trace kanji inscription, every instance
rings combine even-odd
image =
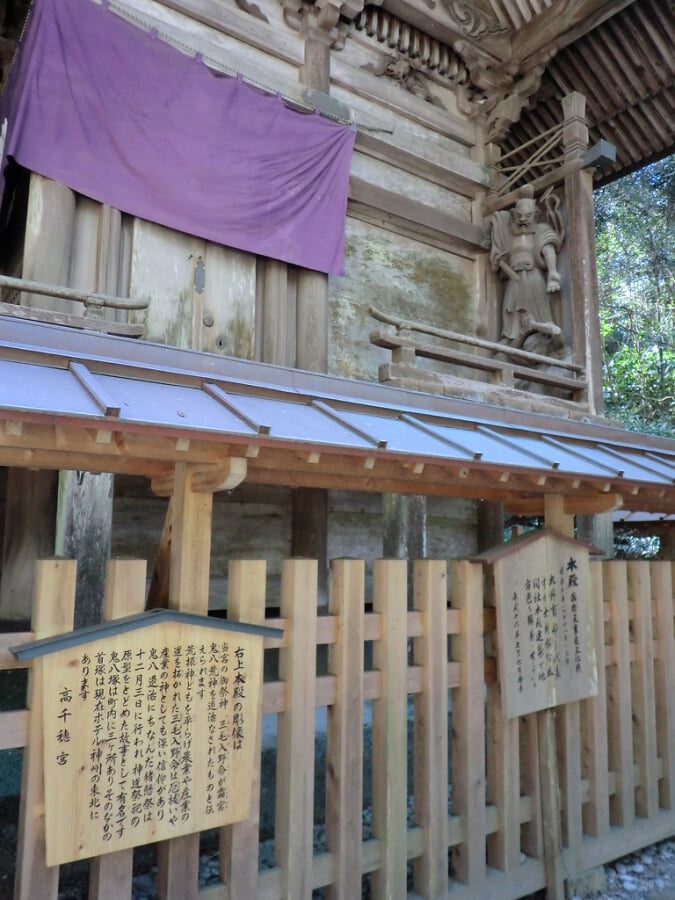
[[[597,672],[593,635],[593,605],[589,597],[590,572],[588,550],[581,544],[547,533],[505,554],[494,562],[495,599],[497,607],[500,682],[504,713],[507,719],[588,697],[597,693]]]
[[[249,815],[262,675],[262,640],[259,636],[165,622],[56,652],[35,661],[45,667],[44,735],[47,865],[54,865],[243,820]]]

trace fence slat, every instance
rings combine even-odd
[[[524,853],[539,860],[543,855],[543,839],[541,815],[541,797],[538,732],[538,715],[534,713],[520,718],[519,739],[520,761],[520,780],[521,792],[530,799],[531,819],[521,827],[521,848]]]
[[[373,643],[373,665],[380,675],[380,695],[372,703],[372,822],[373,836],[379,840],[381,848],[380,866],[371,876],[371,887],[374,900],[383,900],[406,895],[407,824],[407,562],[403,560],[375,560],[373,570],[374,585],[373,607],[381,619],[381,638]]]
[[[43,676],[41,664],[34,664],[28,679],[28,705],[30,712],[28,742],[24,751],[18,833],[17,860],[14,893],[15,900],[55,900],[58,893],[59,867],[46,867],[43,758]],[[38,640],[72,630],[73,622],[77,563],[71,560],[51,559],[36,562],[33,601],[32,629]]]
[[[496,805],[498,812],[498,830],[487,839],[487,860],[489,865],[506,872],[514,870],[520,863],[520,790],[519,777],[520,769],[519,754],[520,746],[518,718],[506,719],[503,714],[499,686],[491,683],[487,688],[487,793],[488,803]]]
[[[253,779],[251,791],[251,811],[248,820],[222,828],[220,832],[220,850],[219,854],[220,880],[228,886],[231,900],[240,897],[255,897],[257,892],[258,871],[260,803],[260,770],[262,727],[262,704],[256,724],[257,732],[254,752]],[[262,560],[231,560],[228,569],[228,596],[227,607],[228,619],[263,625],[265,617],[266,562]]]
[[[632,561],[628,563],[629,596],[635,607],[634,629],[636,648],[636,661],[631,667],[631,680],[633,711],[633,735],[635,764],[640,768],[640,776],[635,795],[636,815],[649,818],[657,814],[659,805],[658,791],[655,691],[654,676],[654,656],[651,589],[649,563],[645,561]]]
[[[447,835],[448,813],[448,735],[447,642],[447,581],[445,560],[419,560],[414,563],[414,607],[422,613],[424,622],[424,634],[413,641],[414,664],[422,667],[423,689],[414,699],[414,822],[423,830],[423,853],[413,864],[413,889],[426,898],[446,897],[448,889],[448,848]]]
[[[107,621],[142,612],[145,605],[146,572],[147,564],[145,560],[107,560],[106,571],[103,618]],[[131,895],[133,863],[133,849],[127,849],[93,858],[90,865],[89,892],[89,900],[116,900]]]
[[[328,649],[328,672],[337,678],[336,700],[327,713],[326,765],[326,846],[334,855],[334,883],[326,888],[327,900],[352,900],[361,894],[363,792],[363,746],[364,590],[365,566],[363,560],[339,559],[332,561],[330,572],[329,612],[340,617],[337,641]]]
[[[460,630],[451,640],[451,658],[460,663],[460,687],[454,690],[452,696],[452,759],[453,811],[462,817],[463,839],[461,844],[453,849],[452,859],[455,876],[470,886],[478,888],[486,876],[485,763],[485,748],[483,626],[483,566],[465,561],[451,562],[451,603],[460,613]]]
[[[312,889],[314,741],[315,721],[316,627],[317,591],[317,562],[312,560],[287,560],[283,563],[281,589],[281,615],[288,620],[287,646],[279,651],[279,676],[287,687],[287,710],[279,715],[277,737],[275,851],[276,862],[282,868],[282,897],[286,900],[310,900]]]
[[[659,785],[659,802],[661,807],[675,811],[675,692],[673,688],[675,681],[675,644],[674,629],[673,584],[672,574],[675,570],[675,564],[668,562],[653,562],[651,566],[651,577],[652,595],[655,608],[658,653],[655,662],[657,746],[662,768],[662,775]]]
[[[609,832],[609,801],[606,678],[605,632],[603,587],[603,568],[601,562],[592,562],[590,566],[591,594],[589,601],[594,604],[595,647],[598,683],[598,696],[581,701],[582,767],[582,775],[590,782],[590,799],[583,807],[582,813],[583,827],[586,833],[599,838],[603,837]]]
[[[615,773],[616,789],[610,800],[610,824],[627,828],[633,825],[635,818],[630,657],[627,575],[626,562],[617,560],[604,564],[603,588],[605,600],[610,604],[610,618],[611,640],[615,663],[607,669],[608,746],[609,768]]]
[[[172,499],[172,528],[170,557],[169,606],[174,609],[203,614],[208,613],[208,598],[213,497],[212,493],[199,493],[192,491],[192,469],[188,464],[178,463],[175,467],[175,487]],[[158,900],[196,900],[198,893],[199,855],[199,832],[158,843]]]
[[[582,812],[580,717],[580,702],[572,702],[564,705],[558,712],[559,729],[558,740],[558,767],[562,800],[561,809],[561,834],[564,846],[569,850],[567,865],[578,871],[579,857],[583,835]]]

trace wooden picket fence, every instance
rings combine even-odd
[[[275,867],[258,871],[260,783],[255,783],[252,819],[221,830],[219,884],[198,888],[199,843],[184,840],[179,864],[159,846],[158,896],[163,897],[302,899],[323,888],[327,898],[358,899],[367,880],[372,898],[518,898],[545,887],[537,725],[536,715],[506,721],[502,716],[495,653],[495,610],[484,607],[483,566],[474,562],[426,560],[414,564],[414,608],[408,611],[405,561],[375,561],[372,598],[365,595],[365,562],[351,559],[332,561],[328,615],[317,615],[317,567],[312,560],[288,560],[283,565],[280,618],[268,623],[284,628],[284,639],[266,639],[266,650],[279,650],[278,680],[264,683],[262,712],[277,714],[275,836]],[[598,697],[559,708],[556,719],[562,818],[562,865],[568,878],[675,833],[675,629],[671,562],[592,562],[591,567],[600,691]],[[0,748],[25,746],[15,897],[45,900],[57,896],[59,871],[45,868],[41,754],[40,687],[34,678],[29,688],[29,710],[0,714]],[[72,629],[74,562],[49,560],[37,564],[33,632],[0,635],[0,667],[12,667],[11,645]],[[259,560],[231,563],[228,605],[231,617],[260,623],[265,613],[265,564]],[[145,564],[116,560],[109,564],[105,613],[108,619],[140,610],[144,604]],[[131,851],[121,851],[91,861],[89,897],[131,897]],[[315,709],[327,706],[325,853],[314,853]],[[364,831],[363,753],[366,728],[372,735],[372,804],[369,831]],[[327,673],[316,676],[317,645],[327,645]],[[409,697],[412,701],[412,781],[408,780]],[[372,664],[364,671],[364,643],[372,641]],[[372,702],[372,723],[364,724],[364,706]]]

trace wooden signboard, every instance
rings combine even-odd
[[[244,632],[167,620],[49,652],[34,662],[44,667],[44,766],[47,864],[51,866],[244,820],[249,816],[261,693],[263,641],[252,625]]]
[[[589,599],[590,579],[588,547],[551,532],[543,531],[527,535],[482,558],[492,565],[497,618],[499,673],[504,714],[510,718],[553,707],[597,694],[597,670],[594,641],[593,606]]]

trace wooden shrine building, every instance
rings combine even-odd
[[[27,707],[0,712],[0,750],[24,747],[14,897],[57,898],[60,861],[87,854],[77,835],[100,823],[95,805],[64,822],[66,854],[45,853],[46,771],[53,776],[59,730],[45,740],[43,715],[57,703],[44,671],[10,649],[123,619],[160,607],[282,630],[264,633],[265,679],[255,705],[250,815],[217,829],[218,876],[200,883],[200,824],[171,838],[151,823],[162,790],[148,765],[134,801],[157,848],[159,898],[359,898],[518,898],[543,888],[556,899],[592,868],[675,833],[675,637],[672,560],[621,562],[612,559],[612,513],[675,516],[675,441],[631,432],[604,417],[592,188],[674,151],[675,8],[662,0],[385,0],[381,3],[267,0],[11,0],[0,12],[0,480],[1,519],[0,618],[14,629],[0,635],[0,668],[31,668]],[[89,897],[131,897],[134,847],[124,842],[90,860]],[[542,534],[504,544],[505,513],[544,518]],[[154,723],[154,684],[139,694],[139,722]],[[169,645],[177,693],[183,679],[182,640]],[[274,864],[259,868],[259,843],[274,838]],[[260,746],[274,757],[275,779],[259,773]],[[558,702],[564,672],[574,673],[575,692]],[[154,754],[154,726],[148,725],[141,752]],[[262,723],[272,720],[274,739],[264,747]],[[327,710],[325,736],[316,732],[319,708]],[[260,825],[260,796],[274,825]],[[180,714],[191,723],[191,694]]]

